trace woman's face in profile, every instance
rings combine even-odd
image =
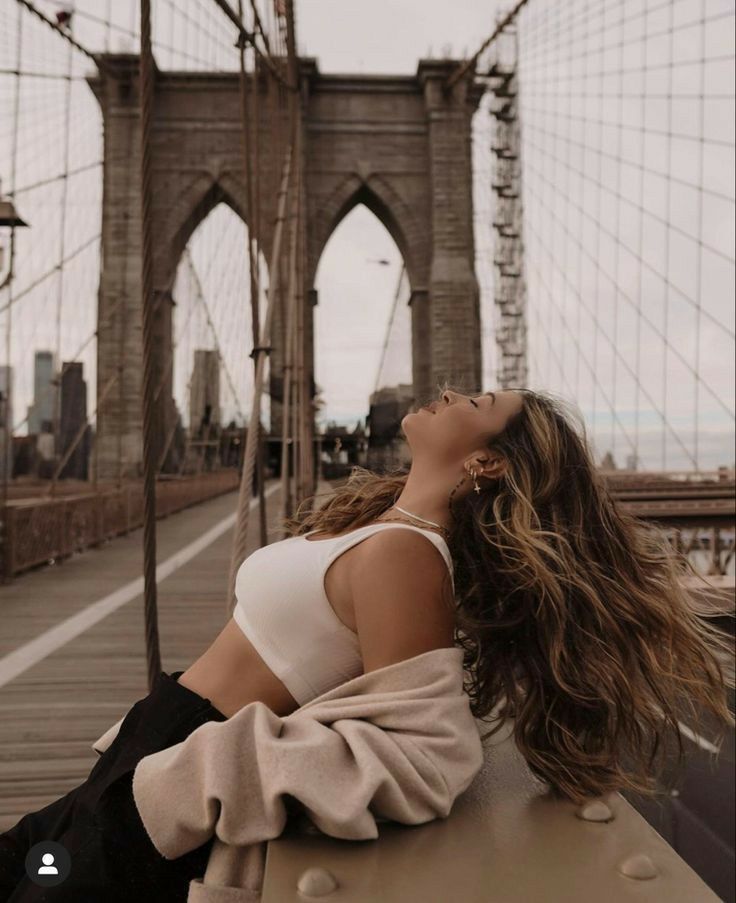
[[[456,461],[482,447],[505,429],[510,419],[521,410],[523,399],[519,392],[509,390],[467,395],[446,389],[435,401],[406,415],[400,423],[413,453],[425,453],[446,463]]]

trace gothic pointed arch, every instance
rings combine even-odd
[[[244,200],[245,191],[239,180],[226,172],[215,178],[208,174],[201,174],[191,181],[180,194],[168,213],[165,240],[161,244],[166,250],[162,280],[164,289],[170,291],[173,284],[178,264],[185,247],[195,230],[219,203],[225,203],[248,226]]]
[[[420,260],[417,250],[421,245],[418,223],[410,207],[385,177],[372,173],[367,179],[353,173],[342,180],[335,188],[311,221],[312,227],[309,237],[309,254],[308,285],[313,285],[318,264],[327,241],[340,223],[355,206],[362,204],[368,208],[387,229],[400,251],[405,263],[410,285],[414,288],[423,283],[422,273],[426,272],[426,261]]]
[[[301,57],[299,63],[303,129],[304,265],[297,268],[299,297],[305,297],[301,354],[306,378],[313,374],[313,307],[319,303],[313,281],[322,251],[339,222],[359,203],[367,207],[387,229],[403,256],[411,288],[412,372],[417,394],[425,397],[440,377],[478,385],[481,372],[478,282],[474,272],[473,199],[471,121],[482,92],[472,88],[472,74],[445,90],[458,60],[420,60],[414,75],[322,74],[316,59]],[[142,227],[139,158],[130,151],[139,126],[138,58],[133,54],[103,54],[104,65],[87,80],[102,108],[104,123],[104,179],[98,325],[98,392],[114,377],[122,379],[115,403],[97,412],[98,473],[104,479],[118,479],[122,459],[135,470],[141,462],[140,388],[142,351],[140,340],[141,273],[140,240]],[[236,72],[158,72],[151,144],[153,172],[154,290],[171,303],[157,305],[157,341],[161,362],[167,361],[171,344],[172,287],[180,257],[194,230],[220,202],[229,205],[248,228],[255,220],[255,211],[247,210],[240,110],[240,81]],[[281,160],[269,140],[287,111],[277,104],[262,103],[255,126],[264,138],[256,176],[260,252],[270,262],[279,219]],[[283,373],[286,367],[283,292],[274,292],[271,350],[269,354],[271,429],[281,435]],[[171,387],[166,383],[160,393],[165,414]],[[160,428],[166,432],[166,417],[160,417]]]

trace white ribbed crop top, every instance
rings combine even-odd
[[[244,560],[236,574],[234,619],[269,668],[283,683],[300,705],[363,673],[358,635],[341,621],[329,601],[324,588],[324,576],[329,566],[340,554],[378,530],[391,527],[419,530],[437,546],[446,561],[454,588],[453,565],[449,549],[444,539],[436,532],[406,524],[385,522],[368,524],[339,536],[310,540],[304,538],[318,531],[292,536],[257,549]]]

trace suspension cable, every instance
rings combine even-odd
[[[470,69],[474,67],[478,59],[482,54],[515,17],[526,4],[529,0],[520,0],[517,4],[499,23],[494,31],[483,43],[473,56],[458,67],[450,76],[446,81],[444,86],[446,90],[450,90],[457,82],[463,78]]]
[[[251,163],[251,121],[255,122],[256,137],[259,130],[259,122],[248,115],[248,91],[246,73],[245,41],[239,41],[239,85],[243,155],[243,172],[246,191],[247,229],[247,244],[249,267],[249,284],[253,346],[257,344],[260,330],[259,315],[259,292],[257,274],[259,264],[257,247],[254,254],[254,246],[252,226],[254,205],[253,170]],[[259,506],[260,547],[267,545],[267,527],[263,452],[264,438],[259,415],[256,423],[249,426],[258,430],[256,465],[256,475]],[[238,0],[238,15],[242,26],[243,12],[243,1]],[[257,97],[258,87],[255,71],[253,77],[253,92]],[[254,63],[258,56],[254,52]],[[256,362],[253,358],[254,374]]]
[[[154,65],[151,41],[150,0],[141,0],[140,17],[141,26],[139,76],[141,128],[141,215],[142,289],[143,392],[144,544],[144,613],[149,691],[153,689],[161,670],[157,612],[156,558],[156,464],[155,455],[156,423],[154,392],[154,307],[152,184],[152,157],[151,148],[154,93]]]
[[[255,32],[248,32],[245,28],[235,12],[226,0],[212,0],[223,12],[238,29],[240,40],[251,44],[255,51],[262,59],[273,75],[285,88],[291,91],[296,91],[297,87],[289,83],[278,70],[273,61],[271,56],[261,50],[257,45],[255,38]]]
[[[97,55],[92,52],[75,40],[70,33],[62,29],[35,6],[31,0],[16,0],[67,41],[74,47],[90,59],[100,69],[104,69],[104,64]]]
[[[229,618],[235,603],[235,579],[238,568],[246,556],[247,532],[255,458],[257,431],[254,427],[260,416],[260,411],[265,353],[270,350],[271,324],[276,303],[276,296],[278,288],[283,227],[288,190],[291,179],[293,149],[291,144],[286,151],[283,165],[281,185],[279,191],[270,271],[271,278],[266,319],[262,329],[259,344],[252,349],[256,360],[256,368],[251,417],[249,421],[239,493],[237,521],[233,536],[233,547],[226,600],[226,611]]]

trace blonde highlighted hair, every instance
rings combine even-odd
[[[517,389],[523,396],[523,409],[487,445],[508,460],[504,475],[451,507],[455,517],[449,542],[454,564],[457,644],[463,648],[467,690],[475,718],[497,722],[481,739],[492,736],[512,718],[514,737],[532,772],[549,786],[553,795],[580,803],[588,798],[626,789],[652,796],[661,791],[672,743],[676,743],[676,766],[682,767],[688,754],[681,727],[707,734],[701,723],[708,712],[722,728],[735,726],[727,691],[734,688],[733,647],[729,636],[695,610],[681,576],[696,573],[689,561],[674,551],[661,528],[631,516],[620,508],[594,463],[583,424],[572,407],[550,393]],[[355,466],[349,478],[316,510],[308,498],[285,524],[293,534],[314,530],[336,535],[371,522],[396,501],[407,479],[406,467],[379,474]]]

